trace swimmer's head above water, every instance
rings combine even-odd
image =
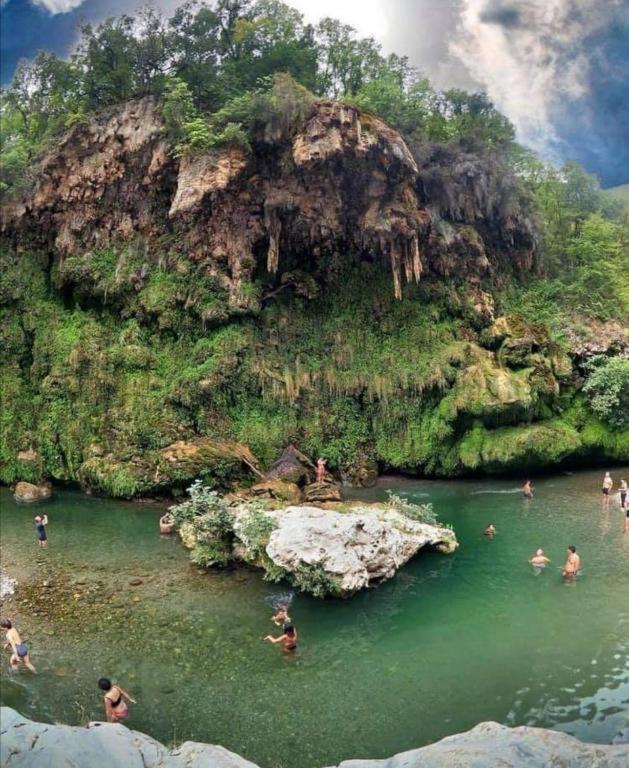
[[[112,688],[112,684],[110,680],[106,678],[100,678],[98,681],[98,685],[102,690],[106,692],[110,690]]]

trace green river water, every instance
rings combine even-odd
[[[622,532],[623,517],[615,497],[605,512],[600,503],[601,471],[540,478],[533,502],[523,500],[513,480],[437,482],[390,479],[377,488],[352,494],[367,499],[383,498],[385,486],[418,501],[431,501],[441,520],[454,526],[461,545],[454,557],[423,552],[388,583],[344,601],[320,601],[297,593],[290,609],[301,639],[297,654],[290,658],[260,639],[274,628],[270,621],[272,598],[288,589],[264,582],[257,572],[242,569],[221,573],[199,573],[176,537],[162,538],[156,530],[161,507],[90,498],[77,492],[59,491],[51,502],[35,507],[15,504],[8,489],[2,489],[1,551],[3,573],[19,581],[15,595],[5,600],[1,611],[20,628],[39,674],[9,672],[7,652],[1,666],[1,701],[32,718],[78,724],[102,717],[97,677],[109,676],[130,690],[137,700],[127,724],[170,744],[189,739],[222,744],[266,768],[315,768],[353,757],[381,757],[426,744],[485,720],[556,728],[586,740],[607,743],[629,728],[629,535]],[[582,557],[583,573],[575,584],[565,585],[558,571],[569,543],[576,544]],[[43,511],[49,513],[49,548],[41,552],[36,545],[32,516]],[[539,576],[526,562],[539,545],[553,561]],[[483,537],[482,530],[491,520],[499,531],[494,541]],[[629,468],[615,469],[613,478],[629,477]]]

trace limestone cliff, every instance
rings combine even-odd
[[[376,468],[439,475],[519,470],[582,460],[628,458],[629,437],[592,417],[581,399],[583,342],[559,346],[546,329],[500,313],[500,293],[537,270],[537,226],[531,202],[497,155],[444,145],[411,147],[380,119],[341,102],[314,102],[298,120],[259,122],[247,147],[235,146],[179,157],[172,151],[157,102],[148,97],[102,113],[71,128],[37,166],[32,190],[2,210],[2,341],[6,351],[0,473],[1,481],[78,480],[85,487],[121,497],[182,490],[197,476],[220,488],[270,462],[291,442],[310,453],[325,453],[330,468],[351,479],[373,474]],[[627,348],[627,333],[620,327],[597,334],[598,343],[618,351]]]

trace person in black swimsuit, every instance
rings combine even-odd
[[[286,622],[283,626],[283,634],[275,638],[270,635],[268,635],[263,639],[274,644],[281,643],[282,647],[285,652],[294,652],[297,648],[297,633],[292,622]]]
[[[48,523],[48,519],[46,513],[42,516],[35,516],[35,525],[38,537],[39,547],[47,547],[47,536],[46,527],[45,527]]]

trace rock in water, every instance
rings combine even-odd
[[[446,553],[454,552],[458,545],[454,533],[446,527],[416,522],[398,512],[373,505],[368,507],[359,507],[349,512],[338,512],[310,506],[294,506],[271,513],[277,522],[277,528],[271,533],[266,552],[275,564],[293,573],[298,572],[305,567],[318,567],[339,584],[341,593],[349,594],[389,578],[424,546],[433,546]]]
[[[46,500],[50,498],[52,494],[52,486],[50,482],[46,482],[39,484],[34,484],[22,481],[15,486],[14,495],[16,501],[29,503]]]
[[[261,482],[251,487],[247,494],[262,499],[268,499],[293,504],[299,504],[302,500],[302,492],[297,484],[280,479],[269,479]]]

